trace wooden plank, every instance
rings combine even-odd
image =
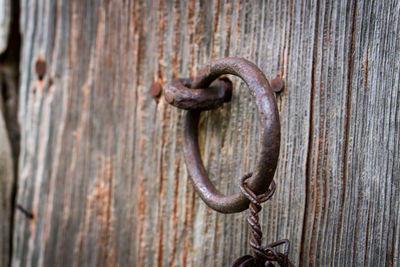
[[[225,215],[210,211],[192,190],[182,156],[182,124],[184,112],[171,107],[164,100],[154,100],[147,91],[153,81],[165,82],[173,78],[195,75],[199,66],[212,59],[229,56],[244,57],[256,63],[270,80],[279,74],[286,82],[285,91],[277,96],[282,126],[281,154],[276,179],[278,189],[272,200],[264,205],[262,220],[266,243],[288,237],[292,245],[290,257],[296,265],[374,266],[399,265],[400,214],[399,209],[399,50],[399,4],[394,1],[371,3],[364,1],[259,1],[254,4],[240,1],[109,1],[68,1],[22,0],[23,49],[21,62],[20,113],[22,132],[17,203],[34,214],[33,220],[17,211],[12,266],[152,266],[227,266],[234,259],[248,252],[246,213]],[[259,129],[255,107],[244,83],[234,79],[233,101],[220,109],[204,113],[201,122],[200,142],[205,164],[213,180],[225,194],[237,191],[237,179],[254,167],[258,150]],[[38,64],[47,68],[34,68]]]
[[[10,29],[11,15],[11,4],[10,0],[0,0],[0,6],[2,7],[0,10],[0,54],[4,53],[6,51]]]
[[[319,8],[313,66],[313,93],[310,139],[306,180],[307,188],[306,212],[301,260],[304,265],[373,266],[397,266],[399,262],[399,160],[399,78],[400,46],[398,33],[399,21],[396,15],[399,10],[399,4],[394,2],[383,2],[355,1],[338,3],[333,5],[321,4]]]
[[[18,17],[17,13],[18,7],[18,3],[7,0],[0,0],[0,241],[0,266],[9,266],[11,253],[14,206],[13,200],[15,195],[16,176],[19,145],[19,126],[17,121],[18,103],[18,78],[19,50],[20,40],[18,30]]]
[[[0,266],[6,266],[9,264],[10,256],[10,245],[11,231],[10,233],[11,213],[12,185],[14,181],[13,164],[10,143],[7,133],[6,126],[3,116],[3,111],[2,113],[3,105],[1,97],[0,100],[0,170],[0,239],[3,242],[0,242]]]
[[[12,166],[10,146],[9,140],[7,134],[6,125],[3,116],[4,110],[3,97],[0,97],[0,175],[0,218],[3,218],[0,222],[0,240],[10,240],[11,205],[11,187],[13,180]],[[1,9],[0,10],[0,55],[6,50],[9,32],[10,12],[10,2],[6,0],[0,2]],[[8,266],[10,253],[9,242],[0,242],[0,266]],[[0,88],[0,92],[2,92],[1,87]]]

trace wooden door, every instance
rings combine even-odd
[[[249,252],[246,213],[221,214],[209,209],[194,192],[184,163],[182,130],[184,112],[167,104],[163,98],[154,98],[148,91],[154,81],[164,84],[174,78],[194,76],[201,65],[216,58],[243,57],[257,64],[269,79],[281,76],[286,84],[283,92],[276,95],[282,131],[279,163],[275,178],[277,190],[273,198],[264,204],[261,219],[266,243],[286,238],[291,241],[290,259],[298,266],[400,266],[400,158],[399,154],[400,100],[400,5],[398,1],[224,1],[167,1],[21,0],[20,26],[22,38],[19,85],[19,120],[21,132],[16,204],[21,208],[15,210],[11,255],[11,266],[228,266],[236,258]],[[260,129],[254,102],[243,82],[233,77],[233,100],[221,108],[203,113],[200,124],[200,145],[205,165],[213,181],[226,194],[238,191],[237,181],[243,174],[252,170],[257,159]],[[28,216],[22,209],[33,214]]]

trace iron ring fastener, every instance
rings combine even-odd
[[[191,88],[187,96],[193,97],[193,92],[197,88],[203,88],[197,99],[205,96],[210,85],[220,76],[226,74],[230,74],[240,77],[247,85],[255,101],[261,126],[261,149],[253,176],[247,182],[249,187],[257,194],[265,193],[268,189],[273,179],[278,160],[280,143],[280,128],[279,115],[274,95],[266,78],[259,68],[251,62],[241,58],[224,58],[207,63],[200,71],[199,75],[190,81]],[[243,211],[249,207],[249,201],[238,189],[237,193],[227,196],[218,191],[209,178],[201,158],[198,142],[198,123],[201,110],[207,109],[207,107],[199,108],[193,106],[187,105],[185,109],[190,109],[186,114],[184,126],[184,155],[187,168],[195,189],[206,204],[214,210],[224,213],[231,213]],[[169,103],[174,104],[173,94],[170,89],[176,89],[176,80],[165,86],[165,92],[166,98]],[[222,94],[216,94],[216,87],[211,89],[216,98],[222,98]],[[186,90],[181,87],[180,90]]]

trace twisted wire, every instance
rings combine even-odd
[[[249,209],[249,214],[247,219],[251,233],[249,240],[250,246],[255,256],[246,255],[241,257],[234,261],[231,267],[248,266],[276,266],[271,262],[277,262],[279,266],[292,267],[293,265],[288,258],[290,243],[287,239],[280,240],[263,247],[262,244],[262,239],[263,235],[259,221],[258,213],[262,210],[261,203],[262,203],[270,199],[273,195],[276,189],[276,184],[272,181],[270,189],[265,193],[258,195],[250,189],[246,182],[252,175],[252,173],[248,173],[241,178],[240,183],[241,192],[250,200]],[[284,253],[278,252],[275,248],[282,245],[285,245]]]

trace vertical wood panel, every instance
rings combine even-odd
[[[0,266],[10,266],[12,246],[14,203],[13,201],[15,193],[17,165],[19,146],[19,125],[17,121],[18,105],[18,74],[20,41],[18,29],[18,11],[19,7],[18,3],[6,0],[0,1],[0,241]]]
[[[1,219],[0,228],[0,237],[2,241],[0,244],[0,263],[3,267],[9,264],[10,256],[10,239],[11,235],[10,231],[11,227],[11,210],[12,188],[14,181],[13,165],[12,158],[10,142],[7,134],[5,121],[4,120],[2,111],[3,107],[2,99],[0,97],[0,144],[1,142],[0,151],[0,215]]]
[[[184,112],[150,96],[147,90],[153,81],[165,82],[173,78],[193,76],[202,64],[212,59],[230,56],[244,57],[257,64],[270,80],[278,74],[285,79],[286,89],[277,98],[281,119],[282,136],[280,160],[276,176],[277,192],[270,202],[265,203],[261,218],[266,243],[288,237],[292,245],[290,257],[296,265],[379,266],[399,264],[400,215],[399,210],[399,75],[400,71],[399,4],[394,1],[375,3],[360,1],[259,1],[253,4],[242,1],[70,1],[22,0],[23,47],[21,64],[20,111],[22,134],[17,203],[35,214],[32,220],[17,211],[14,237],[13,266],[225,266],[248,251],[246,213],[225,215],[210,211],[194,192],[188,178],[182,152],[182,124]],[[233,100],[222,108],[203,113],[200,124],[200,142],[203,159],[212,179],[224,193],[236,192],[238,178],[255,167],[260,132],[256,110],[245,84],[234,78]],[[46,63],[46,71],[42,80],[35,67],[37,61]]]
[[[7,133],[4,117],[4,113],[3,94],[0,97],[0,143],[2,144],[0,148],[0,196],[0,216],[2,219],[0,223],[0,240],[9,240],[10,236],[11,208],[11,187],[13,180],[10,143]],[[11,15],[10,6],[11,6],[10,1],[6,0],[7,1],[0,1],[2,7],[0,10],[0,55],[4,53],[7,48],[7,43],[9,35]],[[9,242],[0,242],[0,265],[7,265],[9,260]],[[3,71],[1,71],[0,81],[3,81]],[[3,92],[3,86],[0,86],[0,92]]]

